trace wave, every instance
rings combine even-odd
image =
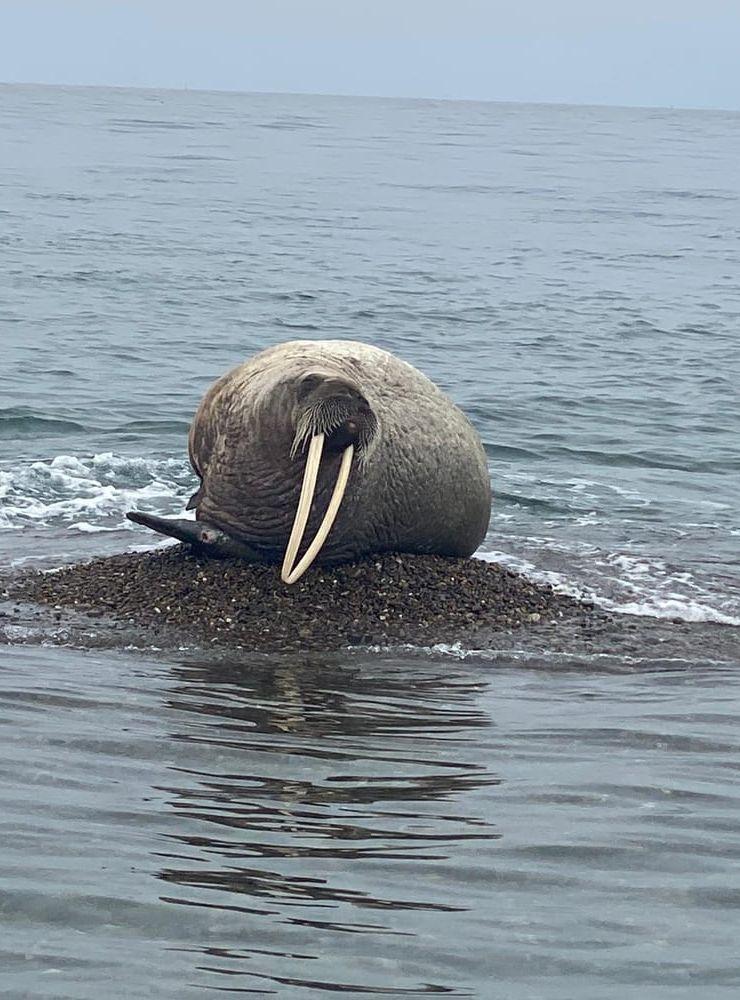
[[[58,527],[88,535],[137,530],[124,516],[129,509],[141,509],[162,515],[180,514],[198,484],[186,458],[130,456],[106,452],[86,457],[63,454],[48,460],[15,465],[0,463],[0,532]],[[557,591],[588,600],[607,611],[644,617],[740,626],[740,595],[719,591],[712,583],[658,559],[630,552],[610,552],[592,545],[558,544],[552,539],[493,532],[478,557],[503,564],[537,582],[551,584]],[[591,494],[587,480],[571,484],[585,500]],[[580,513],[591,517],[588,503]]]
[[[160,435],[172,433],[181,435],[186,438],[189,430],[190,424],[186,421],[149,419],[151,420],[133,420],[117,426],[106,433],[111,434],[149,434]]]
[[[20,406],[7,408],[0,410],[0,439],[7,438],[12,439],[37,437],[41,435],[49,437],[54,436],[61,436],[94,430],[73,421],[38,414],[29,408]]]
[[[600,608],[614,613],[693,623],[709,623],[740,626],[740,607],[706,587],[688,572],[671,570],[661,560],[623,553],[604,553],[592,548],[583,553],[562,546],[559,552],[566,567],[561,570],[544,570],[525,557],[499,550],[480,551],[475,555],[483,560],[502,564],[536,582],[551,585],[555,591],[580,599],[591,601]],[[528,539],[541,546],[543,539]]]
[[[196,487],[196,481],[188,462],[183,459],[125,456],[107,452],[86,457],[59,455],[50,460],[11,466],[5,462],[0,469],[0,530],[20,529],[32,524],[39,527],[63,525],[85,533],[134,528],[123,516],[128,509],[141,508],[162,514],[180,511]]]
[[[353,653],[370,653],[392,657],[399,655],[479,663],[487,665],[497,664],[502,667],[521,666],[551,670],[555,667],[576,671],[586,670],[592,672],[594,667],[605,672],[620,672],[650,669],[674,670],[695,667],[697,660],[695,652],[688,652],[684,655],[656,655],[648,651],[643,655],[630,654],[623,651],[607,652],[591,649],[587,653],[570,650],[542,650],[519,647],[485,648],[467,647],[458,642],[453,644],[439,643],[429,646],[422,646],[405,643],[396,645],[368,645],[349,647]],[[723,667],[734,667],[737,661],[724,656],[710,657],[705,654],[701,660],[702,666]]]

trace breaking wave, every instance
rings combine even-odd
[[[117,455],[106,452],[86,457],[59,455],[52,459],[16,465],[5,463],[0,467],[0,530],[21,529],[30,525],[45,527],[60,525],[86,533],[104,532],[134,527],[123,516],[128,509],[140,508],[165,514],[180,511],[195,488],[195,479],[187,461],[173,458],[147,458]]]
[[[541,568],[527,558],[499,550],[478,552],[479,558],[505,565],[537,582],[550,584],[556,591],[590,601],[607,611],[638,616],[698,623],[702,622],[740,626],[740,602],[712,590],[686,571],[673,571],[661,560],[624,553],[605,553],[590,549],[588,553],[560,551],[561,561],[570,564],[559,570]]]
[[[87,535],[136,529],[124,516],[129,509],[140,509],[164,515],[180,514],[198,484],[186,458],[130,456],[105,452],[86,457],[63,454],[48,460],[0,465],[0,531],[58,528]],[[740,626],[740,593],[720,592],[687,571],[670,566],[661,560],[632,553],[612,553],[593,546],[557,545],[551,539],[510,536],[490,536],[487,545],[496,547],[477,553],[481,559],[501,563],[538,582],[548,583],[561,592],[588,599],[605,610],[643,617]]]

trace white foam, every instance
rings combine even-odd
[[[484,561],[497,563],[536,582],[551,585],[556,592],[580,599],[592,599],[592,595],[587,588],[577,585],[557,572],[538,568],[535,564],[524,558],[501,550],[477,551],[476,557]],[[528,542],[535,541],[542,544],[543,539],[527,539]]]
[[[705,622],[736,626],[740,626],[740,617],[726,613],[703,602],[688,600],[682,597],[662,598],[658,595],[649,595],[646,599],[621,604],[605,601],[600,602],[604,608],[621,613],[655,618],[674,619],[687,622]]]
[[[740,626],[740,610],[720,595],[709,592],[687,571],[670,569],[663,561],[629,553],[602,553],[590,546],[577,551],[540,539],[527,538],[526,542],[541,546],[545,542],[548,552],[557,552],[568,565],[567,572],[545,570],[526,558],[499,550],[476,553],[478,558],[502,564],[536,582],[548,584],[557,592],[580,599],[585,599],[610,612],[664,619],[674,619],[694,623],[703,622]],[[581,571],[583,577],[580,581],[573,578]]]
[[[63,454],[48,460],[21,464],[1,463],[0,468],[0,532],[59,527],[88,536],[128,530],[132,539],[142,537],[124,516],[128,509],[142,509],[161,515],[195,516],[182,511],[197,482],[186,459],[148,458],[104,452],[85,457]],[[517,551],[492,550],[477,553],[483,559],[501,563],[537,582],[550,584],[557,592],[589,600],[609,611],[642,616],[740,625],[740,599],[714,592],[690,573],[638,552],[605,552],[592,544],[560,544],[556,536],[524,537],[499,533],[496,538]],[[598,524],[599,508],[590,502],[604,486],[584,479],[571,479],[564,482],[579,498],[589,500],[577,514],[577,524],[585,526]],[[150,544],[132,544],[129,551],[143,551],[154,547],[154,537]],[[494,515],[494,535],[497,521],[511,519],[511,513],[501,512]],[[528,482],[534,478],[527,473],[517,478]],[[629,490],[630,499],[645,500]],[[548,522],[542,522],[539,530],[548,531]],[[629,492],[613,485],[615,493]],[[28,557],[14,556],[20,564]]]
[[[134,528],[123,516],[127,510],[141,507],[157,513],[171,513],[181,509],[194,488],[195,480],[187,462],[179,459],[126,456],[106,452],[83,458],[70,455],[59,455],[50,460],[10,466],[7,462],[0,470],[0,530],[22,529],[31,524],[42,527],[60,524],[87,533]]]
[[[79,521],[71,525],[72,527],[81,532],[86,533],[95,533],[115,531],[119,530],[119,525],[111,526],[97,525],[87,521]]]
[[[451,644],[439,643],[429,646],[419,646],[406,643],[395,645],[377,645],[349,647],[355,651],[363,653],[368,652],[381,655],[411,655],[427,657],[435,656],[458,661],[473,660],[479,662],[511,664],[545,664],[550,667],[557,663],[577,669],[584,666],[591,667],[596,662],[607,668],[612,667],[622,671],[625,666],[642,666],[659,663],[663,666],[679,667],[692,666],[695,662],[693,658],[649,655],[637,656],[624,653],[613,653],[590,651],[583,653],[568,651],[540,651],[513,647],[509,648],[485,649],[467,648],[458,643]],[[734,660],[703,660],[703,665],[710,664],[717,666],[734,666]]]
[[[52,641],[56,643],[68,641],[71,634],[69,629],[65,627],[53,628],[42,628],[23,625],[8,624],[0,627],[0,635],[10,644],[36,643],[42,640]]]

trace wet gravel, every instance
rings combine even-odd
[[[154,552],[118,555],[50,572],[35,572],[4,583],[10,599],[91,613],[176,640],[265,651],[297,649],[330,650],[349,645],[381,645],[407,643],[424,646],[462,641],[482,632],[505,632],[536,623],[550,625],[581,620],[586,626],[600,616],[591,605],[554,592],[550,586],[535,584],[503,567],[479,560],[387,554],[328,569],[312,568],[298,583],[288,587],[280,581],[278,567],[200,557],[180,545]]]

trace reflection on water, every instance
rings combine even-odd
[[[5,998],[187,1000],[214,991],[296,998],[447,995],[513,1000],[734,1000],[738,993],[740,767],[737,629],[674,626],[673,617],[704,622],[738,620],[736,500],[738,341],[738,119],[729,114],[206,94],[3,88],[3,261],[0,300],[6,325],[0,374],[0,564],[48,565],[127,548],[134,539],[122,511],[135,506],[174,514],[194,490],[183,439],[195,406],[211,380],[253,351],[293,336],[354,336],[399,353],[424,369],[470,413],[486,444],[498,496],[485,550],[592,591],[619,606],[665,619],[598,635],[541,632],[526,650],[457,662],[403,656],[196,663],[171,654],[0,647],[0,988]],[[81,619],[0,622],[6,640],[106,645]]]
[[[546,1000],[651,1000],[735,997],[740,984],[735,932],[740,901],[738,664],[616,674],[589,670],[528,670],[502,659],[495,666],[388,655],[188,663],[163,653],[133,654],[23,646],[3,649],[0,658],[0,957],[3,997],[96,1000],[103,996],[190,998],[209,991],[282,997],[375,996],[531,997]]]
[[[414,937],[414,920],[406,912],[456,913],[467,909],[463,899],[451,901],[443,880],[423,877],[458,852],[462,843],[497,839],[494,825],[460,804],[471,789],[497,785],[500,779],[470,757],[470,732],[491,725],[487,714],[476,707],[475,697],[485,686],[484,679],[450,675],[446,667],[413,678],[391,666],[368,672],[365,665],[316,664],[299,661],[245,671],[243,665],[205,664],[176,668],[179,683],[170,702],[184,724],[171,738],[214,753],[206,768],[176,767],[177,782],[164,788],[177,815],[198,823],[198,833],[176,834],[157,877],[180,890],[162,895],[165,902],[236,912],[260,918],[259,937],[264,938],[266,926],[280,928],[283,950],[202,948],[204,955],[229,961],[228,975],[318,989],[398,995],[433,993],[469,996],[448,982],[418,982],[412,987],[400,985],[396,965],[407,947],[403,941],[392,952],[360,937],[353,945],[335,945],[337,933]],[[348,952],[365,968],[366,984],[337,979],[337,946],[346,964]],[[267,970],[255,968],[255,955],[263,956]],[[202,970],[227,972],[211,964]],[[307,974],[309,959],[317,969]]]

